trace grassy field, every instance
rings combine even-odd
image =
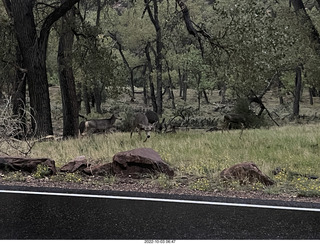
[[[119,152],[141,147],[150,147],[159,153],[163,160],[167,162],[175,171],[175,176],[173,180],[167,179],[166,185],[172,187],[179,186],[180,179],[188,179],[188,184],[191,189],[209,191],[226,187],[239,189],[260,190],[270,193],[287,193],[308,196],[320,196],[320,179],[308,179],[308,176],[320,176],[319,160],[320,156],[320,124],[308,125],[277,127],[273,127],[269,129],[245,130],[241,138],[239,129],[228,132],[180,131],[175,134],[155,134],[145,143],[140,140],[136,133],[131,140],[129,133],[117,133],[102,135],[95,135],[78,139],[59,141],[44,142],[36,144],[30,156],[35,157],[48,157],[56,160],[56,165],[60,167],[77,156],[83,155],[95,162],[111,162],[113,155]],[[265,187],[260,184],[256,184],[252,186],[240,186],[237,182],[233,182],[226,186],[219,180],[219,174],[223,169],[242,162],[255,162],[262,171],[278,183],[273,187]],[[278,167],[284,171],[277,175],[273,175],[271,171]]]
[[[163,160],[167,162],[175,171],[175,178],[169,179],[163,175],[154,180],[159,187],[166,188],[179,188],[182,184],[190,189],[209,192],[219,190],[237,190],[262,191],[269,194],[287,194],[295,196],[313,196],[320,197],[320,179],[309,179],[308,176],[320,176],[320,125],[317,113],[320,108],[319,98],[315,98],[315,105],[308,105],[307,93],[303,96],[301,107],[301,114],[307,118],[296,121],[288,121],[286,115],[290,114],[292,98],[287,98],[285,105],[279,105],[276,98],[269,94],[264,102],[277,121],[281,126],[269,126],[265,128],[245,130],[240,138],[240,130],[233,130],[229,132],[198,130],[191,130],[187,131],[179,130],[175,133],[154,134],[144,143],[135,133],[131,140],[129,132],[119,132],[104,134],[96,134],[75,139],[41,142],[34,145],[29,156],[34,157],[46,157],[55,160],[57,168],[62,166],[79,155],[84,155],[93,163],[110,163],[114,154],[120,152],[142,147],[152,148],[159,153]],[[240,186],[238,182],[230,182],[226,184],[219,179],[219,174],[223,169],[242,162],[255,162],[261,171],[269,176],[275,181],[276,185],[268,187],[259,184]],[[110,99],[103,105],[104,115],[91,114],[88,118],[109,117],[113,111],[125,111],[128,106],[133,107],[137,110],[150,109],[141,103],[142,99],[137,97],[137,102],[130,104],[128,96],[123,96],[116,100]],[[196,112],[195,117],[214,117],[220,119],[224,113],[215,109],[219,104],[218,91],[210,94],[210,104],[202,104],[201,110]],[[51,91],[52,99],[52,111],[56,136],[61,133],[62,118],[58,87],[52,87]],[[177,107],[189,106],[196,103],[195,94],[190,91],[190,97],[187,104],[180,99],[176,99]],[[77,182],[82,180],[82,175],[74,175],[68,176],[64,175],[56,179]],[[167,101],[164,117],[169,118],[172,114]],[[106,177],[107,184],[116,184],[117,180]],[[273,176],[272,171],[277,167],[283,170],[278,174]],[[16,176],[12,175],[4,178],[11,181]],[[26,180],[20,177],[16,177],[17,180]],[[120,116],[124,116],[123,112],[119,112]]]

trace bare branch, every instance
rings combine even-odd
[[[36,142],[31,139],[34,138],[34,134],[30,135],[24,132],[23,127],[27,127],[24,121],[19,117],[12,114],[12,107],[11,98],[9,98],[3,106],[1,110],[0,119],[0,152],[7,155],[14,154],[20,154],[26,156],[30,153]],[[32,119],[32,115],[26,110],[24,110],[25,115]]]

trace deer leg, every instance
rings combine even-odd
[[[231,122],[228,122],[226,127],[226,131],[229,132],[230,128]]]
[[[222,128],[222,134],[227,128],[228,123],[225,121],[224,122]]]
[[[239,138],[241,139],[242,134],[245,127],[243,123],[241,123],[241,128],[240,137]]]

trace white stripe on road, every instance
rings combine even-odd
[[[320,209],[316,208],[304,208],[296,207],[276,206],[268,205],[246,204],[238,203],[216,202],[204,201],[186,200],[172,199],[154,198],[140,197],[118,196],[103,195],[87,194],[61,193],[49,192],[20,191],[5,190],[0,190],[0,193],[26,194],[33,195],[61,196],[66,197],[79,197],[92,198],[111,199],[124,200],[147,201],[161,202],[178,203],[198,204],[209,205],[225,206],[240,207],[263,208],[270,209],[287,210],[306,211],[320,212]]]

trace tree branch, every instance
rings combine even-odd
[[[42,41],[47,39],[49,35],[51,27],[54,23],[68,11],[78,2],[81,0],[66,0],[50,14],[47,16],[43,24],[40,32],[40,36],[39,40]]]

